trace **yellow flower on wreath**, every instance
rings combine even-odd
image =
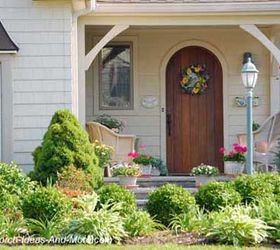
[[[188,83],[188,79],[189,80],[187,77],[183,77],[182,81],[181,82],[182,87],[183,86]]]
[[[192,72],[191,68],[188,68],[186,72],[188,74],[186,75],[191,75],[192,73]]]
[[[200,90],[200,87],[194,87],[192,91],[193,94],[197,94]]]

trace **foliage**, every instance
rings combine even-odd
[[[19,236],[21,231],[24,230],[24,226],[25,226],[23,218],[20,216],[17,218],[12,218],[6,214],[2,211],[0,213],[0,238],[2,239],[6,237],[12,238],[18,236]]]
[[[118,167],[113,170],[113,176],[139,176],[140,174],[140,170],[138,166],[139,165],[133,164],[129,164],[127,165]]]
[[[235,179],[234,183],[236,191],[238,191],[240,194],[242,198],[243,203],[247,203],[256,202],[261,199],[269,199],[273,198],[274,194],[272,193],[275,191],[275,187],[269,182],[265,182],[264,179],[265,181],[264,175],[258,175],[250,176],[244,175]]]
[[[245,155],[247,151],[247,147],[246,146],[242,146],[238,144],[233,144],[233,150],[231,151],[227,154],[225,152],[225,148],[223,148],[223,147],[219,149],[220,153],[224,155],[224,161],[230,161],[241,162],[245,162],[246,160],[246,159]]]
[[[56,183],[56,187],[62,192],[68,196],[72,197],[76,197],[78,196],[92,191],[91,183],[92,179],[91,175],[80,169],[77,169],[75,166],[71,165],[62,169],[61,173],[58,173],[58,178]]]
[[[119,214],[124,215],[128,214],[132,212],[136,209],[136,201],[135,197],[131,192],[124,188],[116,184],[108,184],[110,185],[105,185],[100,189],[98,190],[99,200],[100,204],[106,204],[106,203],[110,205],[118,203],[121,203],[121,207],[122,207]]]
[[[157,220],[166,226],[168,226],[173,216],[183,213],[188,212],[193,205],[195,204],[195,200],[193,196],[187,191],[182,187],[177,186],[173,184],[165,184],[151,193],[150,193],[148,198],[147,209],[150,214]]]
[[[69,199],[55,188],[50,186],[45,187],[38,187],[35,191],[24,196],[22,204],[22,208],[23,214],[25,218],[32,218],[37,220],[46,221],[50,221],[55,216],[59,218],[66,214],[71,208],[71,203]]]
[[[109,128],[110,129],[117,129],[116,132],[121,131],[123,130],[124,126],[124,122],[117,119],[111,116],[106,114],[101,114],[103,115],[99,115],[95,120],[95,122],[97,122]]]
[[[71,220],[67,226],[64,232],[64,236],[85,237],[88,239],[93,239],[96,244],[95,240],[100,241],[97,243],[103,243],[120,242],[123,238],[127,236],[126,231],[125,233],[123,218],[120,216],[119,211],[121,209],[120,204],[115,204],[111,206],[107,204],[103,204],[99,210],[88,213],[84,213],[83,216],[79,216]]]
[[[193,174],[191,175],[197,176],[202,175],[213,176],[218,175],[219,171],[218,168],[208,165],[206,165],[202,163],[202,164],[197,167],[194,167],[191,172]]]
[[[178,232],[186,232],[203,233],[208,228],[207,226],[208,222],[207,215],[204,211],[200,209],[196,206],[194,206],[186,213],[184,213],[177,215],[174,216],[169,226],[173,230],[177,233]]]
[[[154,221],[147,212],[139,210],[135,210],[133,213],[129,214],[125,217],[124,224],[125,229],[128,233],[132,237],[149,235],[150,234],[154,232],[158,229],[162,229],[165,227],[164,226]]]
[[[235,207],[225,207],[222,211],[209,214],[212,224],[207,235],[209,237],[214,238],[219,242],[227,244],[240,245],[257,244],[265,240],[269,236],[266,230],[270,229],[263,220],[250,217],[250,213],[251,207],[246,207],[237,206]]]
[[[154,157],[151,156],[146,154],[140,154],[140,155],[134,158],[133,161],[133,162],[137,164],[148,165],[152,164],[154,161]]]
[[[152,166],[156,168],[160,171],[160,175],[162,176],[166,176],[168,173],[167,167],[162,160],[158,158],[154,158],[152,164]]]
[[[59,237],[63,228],[64,224],[62,220],[57,218],[55,215],[52,219],[48,220],[39,220],[33,219],[31,218],[27,219],[27,227],[29,232],[34,236],[42,237],[46,239],[49,239],[53,237]]]
[[[18,195],[8,193],[5,189],[4,191],[1,192],[0,201],[0,211],[12,220],[17,220],[22,217],[22,214],[20,206],[21,202],[21,197],[17,196]]]
[[[113,152],[113,148],[104,144],[103,144],[97,140],[95,140],[93,144],[94,149],[95,153],[98,158],[99,162],[99,167],[104,168],[106,167],[111,159]]]
[[[99,199],[98,195],[94,192],[91,193],[77,198],[75,198],[72,200],[74,203],[74,207],[78,210],[82,212],[82,214],[85,213],[89,213],[94,210],[95,210],[96,207]]]
[[[92,144],[90,143],[88,135],[79,123],[75,116],[69,110],[60,110],[55,113],[45,134],[41,146],[37,147],[33,153],[35,165],[34,171],[29,175],[34,179],[46,184],[48,178],[52,178],[54,183],[57,178],[57,173],[62,171],[61,170],[65,167],[72,165],[76,167],[87,171],[93,174],[94,169],[98,168],[98,159],[95,154]]]
[[[238,204],[241,202],[241,198],[240,194],[236,191],[232,185],[228,183],[218,182],[212,182],[202,187],[201,187],[195,196],[197,204],[202,208],[203,208],[208,211],[217,210],[221,209],[221,208],[230,205],[228,206],[233,206]]]
[[[280,139],[278,139],[277,144],[278,144],[277,147],[277,153],[276,151],[274,159],[274,163],[277,167],[279,173],[280,171]]]
[[[17,195],[20,196],[25,194],[29,192],[34,188],[35,184],[34,182],[31,182],[29,177],[25,176],[15,163],[8,164],[6,163],[0,162],[0,197],[5,192],[13,195]]]

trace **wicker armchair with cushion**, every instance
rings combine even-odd
[[[128,161],[129,160],[128,153],[133,151],[135,150],[135,146],[136,136],[134,135],[124,135],[116,133],[115,132],[99,123],[95,122],[89,122],[86,124],[86,128],[88,132],[90,139],[91,143],[97,140],[106,145],[113,147],[114,151],[112,157],[112,162]]]
[[[254,151],[254,162],[257,166],[266,168],[263,170],[267,171],[271,170],[275,170],[275,166],[274,162],[275,153],[279,150],[277,147],[280,136],[280,111],[267,119],[260,128],[253,133],[254,139],[255,150]],[[238,141],[240,145],[247,145],[247,134],[237,134]]]

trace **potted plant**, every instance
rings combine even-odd
[[[233,175],[242,174],[243,172],[246,159],[245,155],[247,151],[247,147],[246,146],[242,146],[238,144],[233,144],[233,150],[226,154],[225,150],[226,149],[222,147],[219,151],[224,155],[224,173],[226,174]]]
[[[141,172],[141,176],[150,176],[151,174],[152,168],[152,164],[155,158],[147,154],[142,154],[135,152],[131,152],[127,155],[131,157],[132,157],[133,160],[132,161],[136,164],[138,164]]]
[[[136,187],[137,178],[140,174],[140,171],[138,165],[133,163],[132,164],[124,163],[120,164],[122,165],[118,165],[118,167],[113,170],[113,176],[117,176],[119,179],[119,183],[122,187],[123,186],[130,188]]]
[[[112,116],[105,114],[103,114],[96,117],[95,121],[107,127],[117,133],[121,132],[123,130],[124,126],[124,122],[115,118],[112,117]]]
[[[215,180],[215,176],[217,176],[219,172],[218,168],[208,165],[202,163],[198,166],[193,168],[191,172],[192,175],[195,176],[196,186],[199,187],[207,184],[210,182]]]

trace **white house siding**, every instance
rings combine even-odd
[[[188,40],[199,40],[210,44],[220,51],[224,58],[228,66],[227,81],[223,87],[227,89],[225,98],[228,102],[226,113],[224,117],[225,123],[226,138],[230,145],[236,141],[236,134],[245,131],[246,109],[234,106],[234,97],[244,95],[244,89],[241,81],[240,72],[244,52],[252,52],[256,65],[260,71],[259,78],[255,91],[255,94],[261,97],[262,102],[260,106],[254,108],[254,120],[261,123],[269,116],[270,112],[270,53],[259,42],[248,34],[237,27],[206,28],[184,27],[186,28],[154,29],[130,29],[117,38],[128,42],[128,36],[133,38],[138,42],[134,44],[137,55],[134,58],[134,62],[137,64],[135,81],[137,90],[135,98],[135,109],[133,113],[118,111],[108,112],[126,122],[126,127],[124,133],[136,134],[147,147],[147,151],[154,155],[159,156],[161,152],[160,146],[161,136],[160,125],[161,106],[151,109],[145,109],[140,104],[141,97],[148,95],[152,95],[156,96],[160,99],[160,72],[161,64],[168,51],[178,44]],[[94,96],[98,95],[94,91],[94,78],[97,85],[97,76],[93,76],[94,71],[92,66],[87,75],[86,94],[86,105],[87,121],[92,120],[97,113],[94,109]],[[90,47],[91,37],[95,37],[100,35],[92,33],[87,36],[87,47]],[[269,35],[270,30],[267,28],[262,30]]]
[[[56,110],[62,108],[71,108],[71,46],[72,12],[71,1],[47,1],[17,0],[0,0],[0,18],[4,26],[19,48],[18,54],[13,56],[12,65],[13,95],[13,159],[23,167],[24,171],[29,171],[33,166],[33,161],[31,153],[36,146],[40,144],[43,135],[49,123],[51,117]]]

